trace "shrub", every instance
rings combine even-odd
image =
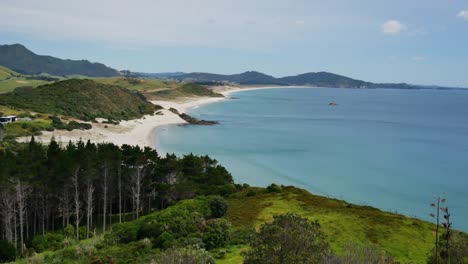
[[[79,238],[82,239],[86,239],[87,237],[86,238],[87,231],[87,227],[85,226],[81,226],[79,229]],[[94,231],[93,233],[91,229],[89,233],[89,238],[92,238],[94,235]]]
[[[217,249],[219,250],[214,250],[216,251],[212,252],[216,259],[223,259],[225,258],[227,253],[225,249]]]
[[[218,190],[217,194],[221,195],[225,197],[229,196],[237,191],[236,186],[233,184],[226,184],[219,187]]]
[[[43,235],[36,235],[33,239],[31,243],[36,252],[43,252],[49,250],[57,250],[61,248],[64,237],[62,234],[56,233],[47,233]]]
[[[256,196],[257,193],[255,189],[251,188],[250,187],[247,191],[246,195],[249,197],[254,196]]]
[[[169,232],[165,231],[156,239],[156,244],[155,242],[156,247],[168,248],[172,247],[175,242],[175,239],[173,235]]]
[[[122,223],[116,224],[112,226],[112,231],[109,233],[105,235],[105,239],[107,242],[114,243],[129,243],[137,240],[137,235],[139,228],[139,226],[134,222],[129,222],[125,223]]]
[[[217,196],[212,199],[210,203],[211,215],[215,218],[219,218],[225,215],[227,211],[228,207],[228,203],[227,202],[224,198]]]
[[[274,216],[273,222],[261,226],[260,232],[256,234],[251,244],[251,250],[244,253],[245,259],[244,264],[263,263],[279,264],[282,263],[318,263],[330,254],[329,246],[325,239],[325,235],[321,232],[320,225],[316,222],[312,222],[307,219],[292,213]]]
[[[211,249],[225,246],[227,241],[230,239],[231,232],[230,231],[231,224],[227,220],[223,219],[214,219],[206,222],[206,226],[203,231],[203,241],[205,244],[207,249]]]
[[[1,240],[0,241],[0,263],[14,261],[16,257],[16,250],[14,246],[7,241]]]
[[[143,238],[145,239],[140,240],[137,242],[137,246],[140,252],[146,252],[150,251],[152,247],[152,242],[147,238]]]
[[[71,238],[75,238],[76,236],[75,227],[73,225],[69,224],[65,227],[64,232],[65,237]]]
[[[187,264],[215,264],[214,260],[209,254],[209,253],[202,249],[184,248],[173,248],[163,252],[156,263],[165,264],[178,264],[182,263]]]
[[[178,247],[186,247],[201,248],[205,248],[205,245],[202,239],[203,238],[201,238],[197,236],[201,234],[194,234],[193,236],[185,237],[178,238],[175,244]]]
[[[246,228],[236,229],[236,230],[232,232],[231,238],[228,242],[232,245],[241,245],[250,243],[255,234],[255,228],[249,227],[244,227]]]
[[[267,192],[272,193],[278,193],[282,192],[282,188],[279,186],[273,183],[273,184],[270,185],[266,188]]]
[[[149,222],[144,222],[140,227],[137,235],[138,239],[149,238],[156,238],[160,236],[163,231],[163,227],[161,224],[153,222],[147,223]]]

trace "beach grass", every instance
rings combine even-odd
[[[258,188],[256,196],[243,196],[231,198],[227,217],[236,228],[245,227],[254,227],[258,229],[261,224],[272,221],[274,215],[293,212],[313,220],[318,220],[322,227],[334,252],[338,254],[342,253],[346,245],[351,242],[375,246],[393,256],[402,263],[425,263],[434,243],[433,224],[401,215],[386,212],[367,206],[353,205],[343,201],[314,195],[304,190],[292,187],[284,187],[282,193],[268,193]],[[234,260],[237,256],[231,256]]]

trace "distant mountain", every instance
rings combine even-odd
[[[131,73],[140,77],[153,78],[159,79],[166,78],[172,78],[180,76],[187,74],[183,72],[173,72],[155,73],[149,73],[137,72],[133,72]]]
[[[253,71],[250,71],[239,74],[230,75],[226,75],[207,73],[191,73],[175,77],[178,79],[199,81],[200,82],[232,82],[240,84],[280,84],[276,78],[259,72]]]
[[[190,73],[174,77],[177,79],[183,81],[191,81],[207,83],[212,82],[218,83],[221,82],[229,82],[244,85],[266,84],[277,85],[292,85],[309,86],[322,87],[345,88],[382,88],[405,89],[446,89],[449,87],[414,85],[403,83],[375,83],[354,79],[344,76],[326,72],[313,72],[279,78],[253,71],[249,71],[240,74],[226,75],[207,73]]]
[[[34,75],[44,73],[56,76],[81,75],[92,77],[108,77],[120,75],[118,71],[108,67],[100,63],[92,63],[86,60],[64,60],[49,56],[38,55],[29,50],[21,44],[15,44],[11,45],[0,45],[0,65],[4,66],[22,74]]]

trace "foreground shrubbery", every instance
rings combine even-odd
[[[273,222],[268,224],[264,224],[254,238],[250,245],[252,249],[245,253],[245,263],[250,264],[271,263],[271,264],[294,263],[318,263],[331,253],[331,251],[323,233],[320,228],[320,225],[316,222],[312,222],[307,219],[294,214],[289,213],[284,215],[275,216]]]
[[[14,246],[10,243],[8,241],[0,240],[0,263],[7,262],[15,260],[16,254],[16,250]]]

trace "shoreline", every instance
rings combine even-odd
[[[42,135],[35,136],[36,140],[43,143],[49,143],[53,137],[57,142],[66,143],[70,141],[75,142],[80,140],[85,141],[90,141],[96,143],[113,143],[120,146],[125,145],[137,145],[141,147],[150,147],[156,149],[156,145],[155,138],[157,129],[163,126],[178,124],[187,124],[187,122],[167,109],[171,108],[175,108],[181,113],[185,113],[191,109],[200,106],[231,99],[228,97],[233,93],[241,91],[245,91],[282,88],[314,88],[312,87],[286,86],[249,86],[245,87],[227,86],[212,87],[213,91],[221,94],[226,97],[213,97],[183,98],[177,102],[175,101],[150,101],[151,103],[159,105],[164,108],[159,110],[160,114],[146,115],[139,119],[121,121],[119,125],[105,124],[100,122],[91,124],[93,127],[89,130],[75,130],[71,131],[61,130],[57,130],[50,132],[44,131]],[[31,137],[23,137],[16,139],[21,142],[28,142]]]

